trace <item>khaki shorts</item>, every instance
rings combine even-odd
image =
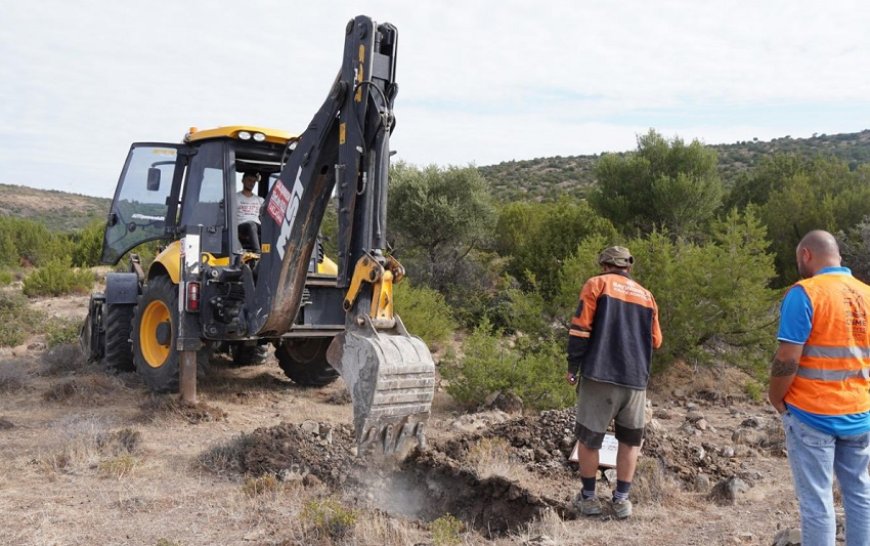
[[[585,379],[581,377],[579,382],[576,409],[575,435],[579,441],[589,449],[600,449],[608,427],[615,418],[615,437],[620,442],[632,446],[640,446],[643,438],[645,421],[645,406],[646,400],[645,391]]]

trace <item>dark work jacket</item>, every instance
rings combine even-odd
[[[651,293],[623,272],[609,272],[590,278],[581,289],[577,310],[571,321],[568,345],[568,370],[576,375],[578,371],[584,378],[637,389],[646,389],[649,377],[652,349],[661,346],[662,336],[659,324],[657,305]]]

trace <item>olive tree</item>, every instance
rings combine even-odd
[[[696,140],[687,145],[678,136],[670,141],[651,129],[647,134],[638,137],[637,151],[625,154],[604,154],[594,168],[598,186],[590,195],[590,202],[597,211],[628,235],[649,233],[656,229],[666,229],[674,238],[695,236],[704,222],[712,218],[721,203],[723,191],[717,168],[717,154]]]

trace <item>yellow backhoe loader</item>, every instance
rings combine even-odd
[[[281,369],[298,384],[316,386],[327,384],[341,374],[352,396],[356,437],[361,445],[392,453],[424,441],[423,428],[429,415],[434,386],[434,361],[424,342],[408,333],[393,309],[393,285],[405,275],[402,266],[387,253],[386,233],[390,138],[394,125],[396,28],[361,15],[347,24],[343,64],[327,98],[301,136],[253,126],[235,126],[188,132],[181,143],[133,143],[118,183],[105,229],[102,261],[113,265],[138,244],[160,239],[169,243],[145,272],[134,255],[129,273],[109,273],[105,292],[92,295],[81,339],[86,356],[112,370],[136,370],[153,391],[181,390],[183,399],[196,400],[197,357],[218,344],[234,347],[236,358],[264,343],[273,343]],[[258,180],[253,191],[264,202],[256,222],[241,223],[236,215],[241,198],[236,189],[244,172]],[[334,262],[324,256],[319,235],[326,208],[337,201],[337,256]]]

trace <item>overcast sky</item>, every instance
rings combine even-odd
[[[397,123],[392,143],[398,158],[417,165],[487,165],[509,160],[633,150],[637,136],[652,127],[667,136],[716,143],[861,131],[870,124],[870,3],[859,1],[766,0],[762,1],[459,1],[339,0],[84,1],[0,0],[0,182],[110,197],[131,141],[179,141],[189,127],[249,124],[302,132],[324,99],[341,61],[345,23],[359,13],[396,25],[399,29]]]

